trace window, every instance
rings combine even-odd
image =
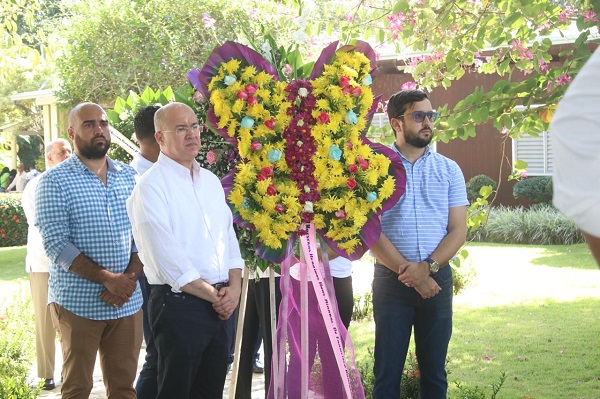
[[[520,160],[527,162],[527,174],[530,176],[541,176],[552,175],[553,169],[553,165],[552,150],[550,142],[550,134],[546,131],[535,137],[526,134],[522,137],[518,139],[513,139],[513,161]]]

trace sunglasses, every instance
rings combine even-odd
[[[414,121],[418,123],[422,123],[425,119],[426,116],[431,122],[435,122],[438,118],[440,114],[436,111],[430,111],[426,112],[422,111],[415,111],[411,113],[398,116],[398,118],[403,117],[407,115],[412,115]]]

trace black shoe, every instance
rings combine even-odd
[[[56,388],[55,383],[53,378],[48,378],[50,379],[45,379],[44,384],[42,388],[44,390],[52,390]]]
[[[264,368],[259,364],[255,361],[253,367],[253,373],[259,374],[263,374],[264,372]]]

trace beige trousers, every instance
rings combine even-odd
[[[55,325],[57,326],[63,354],[63,373],[64,380],[61,390],[61,399],[88,399],[93,386],[93,373],[97,351],[100,355],[100,361],[106,393],[108,399],[136,399],[136,392],[133,385],[137,372],[137,368],[142,340],[142,310],[131,316],[113,320],[90,320],[76,315],[55,303],[51,303],[50,306]]]
[[[38,378],[47,379],[54,378],[55,358],[55,345],[56,331],[54,328],[48,304],[48,288],[49,272],[29,272],[29,278],[35,321],[36,347],[36,354]]]

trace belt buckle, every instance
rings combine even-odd
[[[214,288],[218,291],[220,291],[220,289],[228,286],[228,284],[224,282],[222,282],[214,284]]]

